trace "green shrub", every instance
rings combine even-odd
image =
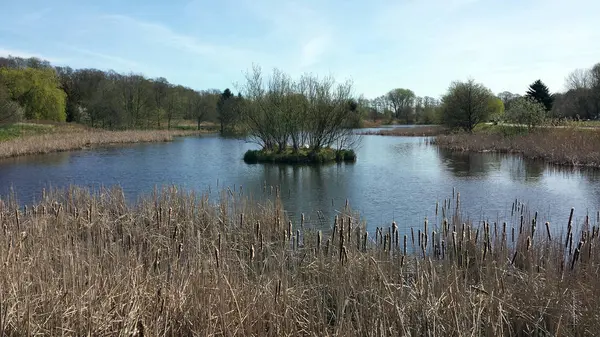
[[[352,150],[335,150],[330,148],[326,148],[317,152],[313,151],[303,150],[294,151],[290,148],[280,152],[263,150],[248,150],[245,154],[243,159],[247,164],[264,163],[274,163],[297,164],[321,164],[335,162],[352,162],[356,161],[356,153]]]

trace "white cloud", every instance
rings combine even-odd
[[[107,15],[100,18],[117,25],[118,29],[122,29],[134,33],[140,34],[140,38],[154,44],[156,43],[161,44],[165,47],[177,49],[195,55],[209,58],[213,61],[226,63],[246,63],[262,56],[260,52],[223,44],[216,44],[202,41],[194,36],[179,33],[167,26],[162,24],[139,20],[128,16],[120,15]]]
[[[302,47],[301,52],[300,67],[302,68],[309,67],[319,62],[322,56],[326,54],[332,41],[331,37],[328,35],[318,35],[313,38],[308,40]]]

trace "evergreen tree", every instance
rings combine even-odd
[[[550,92],[548,87],[539,79],[529,86],[529,89],[526,94],[526,97],[533,99],[542,104],[543,104],[547,112],[551,110],[553,103],[554,99]]]

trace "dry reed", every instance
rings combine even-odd
[[[458,215],[451,215],[456,199],[445,201],[443,212],[448,218],[431,218],[419,226],[421,247],[408,240],[408,228],[395,223],[377,229],[375,240],[356,244],[348,240],[368,233],[349,208],[337,216],[333,231],[322,232],[298,225],[295,233],[276,196],[262,203],[229,191],[222,192],[219,203],[213,203],[205,196],[170,188],[155,192],[131,206],[118,188],[93,193],[74,187],[65,190],[46,192],[39,204],[23,208],[11,199],[0,201],[0,335],[118,335],[127,336],[190,335],[249,336],[443,336],[586,336],[600,332],[600,286],[597,275],[600,264],[599,249],[592,249],[600,238],[592,233],[572,231],[568,236],[577,241],[573,252],[560,240],[551,240],[548,234],[525,225],[513,244],[492,234],[489,223],[463,223]],[[507,226],[519,225],[523,207],[519,205]],[[403,248],[399,248],[397,232],[402,234]],[[480,231],[480,240],[468,234]]]
[[[598,145],[600,141],[600,132],[596,130],[571,128],[542,129],[519,135],[507,136],[496,133],[482,133],[439,135],[433,142],[440,147],[454,151],[479,152],[518,153],[527,158],[543,160],[550,163],[562,165],[600,167],[600,149]]]
[[[82,149],[94,146],[101,146],[115,144],[150,142],[164,142],[171,141],[173,137],[198,134],[198,131],[173,130],[140,130],[118,131],[109,131],[93,129],[88,130],[82,129],[74,129],[69,131],[30,136],[0,142],[0,158],[5,158],[35,154],[43,154],[48,153]]]
[[[435,136],[447,133],[447,129],[441,126],[421,126],[407,127],[385,128],[375,131],[366,131],[360,133],[366,135],[396,136],[419,137],[428,137]]]

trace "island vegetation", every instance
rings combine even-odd
[[[437,215],[417,225],[391,223],[368,232],[359,215],[346,205],[330,223],[329,228],[318,230],[287,219],[276,189],[264,189],[264,202],[246,198],[242,191],[224,190],[218,203],[209,202],[209,194],[198,195],[173,187],[154,192],[133,205],[128,203],[119,187],[94,193],[75,187],[45,192],[39,204],[20,206],[12,199],[0,201],[0,261],[0,335],[119,335],[136,336],[240,335],[271,336],[314,335],[368,336],[372,335],[457,336],[584,336],[600,329],[597,313],[600,299],[600,288],[595,271],[600,267],[599,224],[590,218],[579,224],[571,215],[568,223],[543,223],[518,200],[513,204],[505,223],[473,222],[461,217],[459,194],[439,202]]]
[[[261,68],[256,66],[246,74],[246,82],[242,89],[246,98],[241,110],[242,120],[246,128],[247,138],[260,146],[260,150],[249,150],[243,158],[247,163],[266,162],[305,163],[321,163],[335,161],[356,161],[356,156],[352,148],[360,138],[351,129],[360,119],[358,104],[352,97],[352,82],[336,83],[332,77],[319,78],[313,75],[307,74],[296,80],[276,69],[268,79],[264,79]]]

